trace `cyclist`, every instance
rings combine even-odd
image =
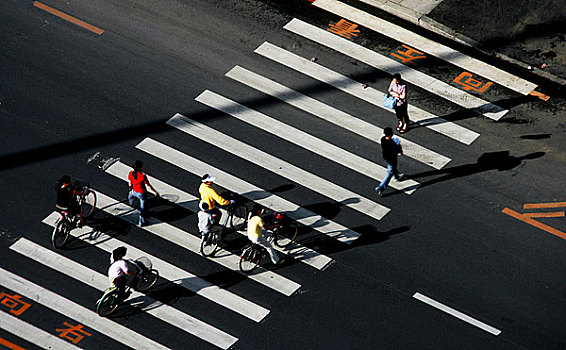
[[[66,211],[73,218],[77,217],[80,219],[81,212],[80,207],[76,199],[77,196],[82,196],[88,194],[88,190],[84,191],[79,191],[72,184],[70,175],[63,175],[58,181],[55,187],[55,190],[57,194],[56,204],[56,208],[62,211]],[[79,219],[79,224],[81,221]]]
[[[122,298],[126,299],[127,295],[125,293],[127,283],[127,276],[139,276],[139,274],[132,269],[128,263],[124,258],[127,252],[127,248],[122,246],[117,248],[113,250],[110,259],[111,264],[108,270],[108,276],[110,281],[118,290]]]
[[[148,193],[146,185],[153,191],[156,197],[159,197],[159,194],[149,182],[148,177],[142,172],[143,164],[141,160],[136,160],[133,165],[133,170],[129,173],[128,178],[130,184],[129,189],[130,187],[128,198],[130,206],[133,206],[135,197],[140,201],[140,210],[138,222],[138,226],[142,227],[147,224],[147,205]]]
[[[247,230],[247,235],[249,240],[254,243],[264,247],[267,251],[273,264],[278,264],[281,262],[281,258],[277,254],[269,241],[265,238],[265,230],[269,228],[265,226],[261,216],[265,211],[263,207],[255,203],[250,212],[248,221]]]
[[[220,222],[221,212],[216,206],[217,202],[220,206],[224,206],[230,204],[234,204],[234,200],[228,200],[220,196],[212,186],[212,184],[216,178],[207,174],[206,174],[201,177],[201,184],[199,190],[200,196],[202,201],[206,202],[208,206],[208,210],[215,220],[214,219],[214,223],[217,224]]]
[[[200,210],[198,213],[198,227],[201,234],[201,245],[207,235],[212,233],[216,235],[220,232],[221,228],[214,223],[214,218],[210,212],[208,204],[204,201],[200,201],[199,206]]]

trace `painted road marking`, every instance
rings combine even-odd
[[[159,272],[160,276],[198,295],[252,320],[259,322],[268,315],[269,310],[204,280],[195,275],[153,255],[128,244],[113,238],[105,233],[99,232],[94,236],[90,231],[84,236],[71,234],[85,242],[105,250],[109,253],[114,249],[120,246],[124,246],[128,248],[129,255],[137,257],[142,256],[148,257]],[[50,215],[43,222],[49,225],[54,224]],[[105,284],[102,286],[105,290],[108,286],[107,278]]]
[[[348,19],[358,24],[394,39],[398,40],[466,70],[470,70],[503,86],[520,93],[526,95],[535,89],[537,85],[509,73],[498,68],[464,54],[458,51],[423,37],[404,28],[338,1],[334,0],[315,0],[314,5],[327,11]]]
[[[383,93],[371,87],[365,87],[360,83],[320,65],[269,43],[265,42],[254,51],[261,55],[300,72],[306,75],[330,85],[342,91],[376,106],[386,110],[391,113],[395,113],[394,111],[383,106]],[[423,126],[427,127],[437,132],[467,145],[471,144],[480,134],[468,129],[447,121],[435,115],[410,104],[409,103],[408,110],[412,120]],[[320,102],[317,102],[316,108],[310,107],[308,112],[312,113],[320,108],[327,113],[334,113],[334,109],[330,109]],[[436,168],[446,161],[445,159],[438,159],[434,166]],[[281,97],[275,96],[281,99],[293,100],[286,94]],[[304,109],[314,101],[307,101],[308,103],[302,103]],[[422,156],[431,157],[430,153]],[[439,157],[436,154],[433,159]],[[419,152],[415,148],[414,152]]]
[[[3,311],[0,311],[0,328],[17,336],[22,339],[39,347],[45,349],[79,350],[80,348],[60,338],[41,329]],[[0,338],[0,344],[14,350],[24,349],[4,339]]]
[[[218,131],[199,122],[192,120],[177,113],[176,115],[167,121],[167,124],[203,141],[207,142],[254,164],[288,179],[305,187],[313,191],[317,192],[346,206],[378,220],[382,219],[390,210],[386,207],[323,178],[308,172],[299,167],[278,158]]]
[[[371,66],[386,72],[392,75],[401,72],[403,80],[420,87],[460,106],[470,109],[491,119],[498,120],[509,111],[492,103],[472,95],[464,91],[407,66],[397,61],[350,41],[340,37],[295,18],[283,27],[288,30],[320,44],[326,46]]]
[[[83,28],[100,35],[105,31],[92,25],[85,22],[56,9],[42,3],[36,0],[33,4],[34,6],[54,15],[70,22]]]
[[[287,248],[281,248],[275,245],[274,248],[284,254],[288,255],[301,262],[320,270],[330,263],[332,259],[300,244],[296,242],[291,242]],[[166,198],[170,195],[181,200],[178,204],[194,212],[200,211],[198,205],[200,198],[180,190],[152,176],[146,172],[147,175],[150,176],[152,185],[158,190],[162,198]],[[127,182],[127,174],[131,171],[131,167],[117,161],[105,170],[108,173]],[[237,231],[242,235],[247,236],[246,231]],[[220,207],[223,216],[226,215],[226,211]]]
[[[523,207],[525,209],[531,209],[550,208],[559,208],[566,207],[566,202],[554,202],[550,203],[538,203],[524,204]]]
[[[177,150],[152,139],[146,138],[135,147],[199,177],[204,173],[214,174],[217,178],[216,183],[225,188],[239,194],[275,211],[283,212],[291,218],[301,224],[344,243],[351,244],[362,235],[336,222],[327,219],[281,197],[247,182],[241,179]]]
[[[193,335],[223,349],[227,349],[237,342],[238,339],[190,315],[184,313],[179,310],[136,291],[132,291],[132,295],[128,298],[130,306],[134,306],[169,324]],[[109,284],[108,277],[95,271],[72,260],[56,253],[24,238],[20,238],[19,240],[10,246],[10,249],[79,281],[103,292],[108,288]],[[133,251],[133,256],[143,256],[145,252]],[[112,245],[114,249],[122,244],[116,241]],[[157,265],[156,269],[161,273],[161,266]],[[153,261],[153,256],[149,258]]]
[[[386,175],[387,169],[325,141],[319,139],[307,133],[283,123],[264,114],[248,108],[222,96],[208,90],[206,90],[194,99],[208,106],[219,110],[253,126],[259,127],[261,129],[281,138],[304,148],[310,151],[355,171],[365,176],[375,179],[383,179]],[[395,183],[396,189],[405,190],[408,195],[415,191],[419,184],[411,180]]]
[[[291,295],[300,288],[300,284],[266,269],[259,267],[250,274],[245,274],[239,270],[239,257],[227,251],[220,249],[218,255],[213,258],[206,258],[209,260],[224,266],[260,283],[287,296]],[[152,218],[152,224],[141,228],[190,251],[200,256],[200,239],[194,235],[168,224]],[[138,224],[139,211],[134,209],[129,206],[101,193],[97,190],[97,207],[111,215],[116,216],[134,225]]]
[[[274,81],[239,66],[236,66],[225,75],[252,88],[253,88],[283,101],[310,114],[375,142],[379,139],[383,131],[381,127],[374,125],[298,92]],[[450,158],[446,157],[406,139],[401,138],[405,155],[432,167],[436,169],[440,169],[450,161]],[[394,188],[407,191],[408,187],[417,185],[416,182],[407,187],[408,184],[397,184]]]
[[[97,313],[81,306],[55,293],[0,267],[0,285],[10,289],[42,305],[81,323],[87,327],[95,330],[129,347],[139,349],[166,349],[168,348],[107,318],[99,317]]]
[[[462,313],[452,308],[438,302],[420,293],[416,292],[413,296],[413,298],[417,299],[435,308],[445,312],[457,318],[477,327],[494,335],[498,335],[502,332],[495,328]]]
[[[534,219],[528,214],[522,214],[514,211],[508,208],[503,208],[502,212],[524,222],[547,232],[563,239],[566,239],[566,233],[552,227],[548,225],[542,223]]]

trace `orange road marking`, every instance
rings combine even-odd
[[[538,217],[563,217],[565,216],[565,212],[541,212],[537,213],[524,213],[523,215],[531,218]]]
[[[530,92],[529,95],[537,97],[542,100],[544,101],[548,101],[550,98],[550,96],[543,94],[534,90]]]
[[[523,209],[531,209],[550,208],[559,208],[566,207],[566,202],[557,202],[553,203],[541,203],[525,204],[523,205]]]
[[[566,239],[566,233],[539,222],[527,216],[514,211],[508,208],[503,208],[502,212],[524,222],[534,226],[547,232],[557,236],[563,239]]]
[[[25,350],[25,349],[4,339],[2,338],[0,338],[0,345],[3,345],[8,348],[14,350]]]
[[[38,1],[35,1],[33,4],[34,6],[52,14],[70,22],[86,29],[99,35],[100,35],[105,31],[92,25],[58,10],[53,8]]]

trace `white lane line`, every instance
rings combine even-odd
[[[198,138],[248,161],[310,189],[362,213],[378,220],[382,219],[390,210],[390,209],[371,200],[318,176],[308,172],[298,167],[220,132],[201,123],[187,118],[178,113],[166,122],[167,124],[192,136]],[[371,188],[370,192],[376,193]]]
[[[191,273],[180,268],[147,252],[141,250],[111,237],[105,233],[99,232],[95,236],[91,235],[92,229],[85,236],[77,236],[73,230],[72,235],[88,243],[105,250],[109,253],[114,249],[120,246],[124,246],[128,248],[129,255],[134,257],[147,256],[151,261],[162,277],[196,294],[250,319],[259,322],[265,318],[268,314],[269,310],[208,282]],[[50,215],[43,222],[49,225],[54,224]],[[103,286],[105,290],[108,283],[106,282]]]
[[[334,0],[315,0],[314,5],[327,11],[338,15],[370,29],[411,46],[457,66],[461,68],[475,73],[498,83],[499,84],[524,95],[528,94],[535,89],[537,85],[493,66],[464,54],[458,51],[423,37],[406,29],[348,5],[344,3]]]
[[[300,244],[294,242],[285,248],[281,248],[274,245],[274,248],[283,253],[290,256],[299,261],[320,270],[330,263],[332,259]],[[199,204],[199,198],[176,188],[150,175],[152,185],[156,188],[163,198],[167,198],[169,195],[180,200],[178,204],[194,212],[199,212],[198,202]],[[116,162],[106,169],[106,172],[127,182],[127,176],[131,168],[120,162]],[[243,230],[239,234],[247,235]],[[221,210],[225,216],[225,211],[222,208]]]
[[[375,179],[383,179],[386,175],[387,169],[375,163],[351,153],[330,143],[319,139],[307,133],[283,123],[266,115],[246,107],[236,102],[208,90],[206,90],[194,99],[208,106],[219,110],[253,126],[255,126],[276,136],[295,144],[355,171],[365,176]],[[407,181],[392,183],[392,187],[403,191],[407,194],[411,194],[415,191],[419,184],[411,179]]]
[[[193,157],[152,139],[146,138],[135,147],[199,177],[204,173],[214,174],[217,178],[216,183],[225,188],[239,194],[264,206],[284,213],[299,223],[328,236],[347,244],[351,244],[362,235],[340,224],[327,219],[281,197],[247,182],[220,169],[212,166]]]
[[[313,78],[326,83],[342,91],[390,112],[395,113],[394,111],[383,106],[383,93],[371,87],[364,88],[363,84],[331,70],[317,63],[313,62],[267,42],[265,42],[256,49],[255,52],[270,59],[300,72]],[[410,119],[421,125],[429,128],[443,135],[465,144],[470,145],[480,134],[454,123],[445,120],[433,114],[419,108],[409,103],[408,110],[410,115]],[[309,109],[311,113],[321,110],[328,114],[328,112],[333,112],[319,102],[316,105],[316,109],[307,105],[299,99],[299,104]],[[421,156],[426,160],[429,158],[435,159],[440,156],[435,153],[430,155],[431,151],[425,152],[420,149],[414,149],[415,154]],[[276,92],[280,92],[288,88],[274,87],[270,88]],[[438,158],[436,168],[447,160]],[[405,142],[406,145],[415,148],[420,146]],[[284,94],[283,97],[289,99],[296,96]],[[341,115],[345,113],[338,111]],[[250,81],[249,77],[246,81]]]
[[[227,251],[220,249],[218,256],[207,259],[238,272],[247,277],[287,296],[291,295],[300,288],[300,284],[266,269],[260,267],[250,274],[244,274],[239,269],[239,257]],[[142,228],[147,231],[201,256],[200,251],[200,239],[194,235],[184,231],[171,225],[152,218],[151,224]],[[97,207],[112,215],[116,216],[134,225],[138,222],[139,211],[100,192],[96,190],[97,196]]]
[[[38,303],[83,324],[85,326],[95,330],[131,348],[152,350],[157,349],[166,349],[168,348],[107,318],[99,317],[97,313],[81,306],[72,301],[0,267],[0,285],[1,285]]]
[[[501,331],[484,323],[462,313],[456,310],[438,302],[420,293],[416,292],[413,297],[431,306],[447,313],[453,316],[477,327],[494,335],[500,335]]]
[[[43,349],[79,350],[82,349],[60,338],[41,329],[3,311],[0,311],[0,328],[19,337],[20,338],[37,346]]]
[[[237,342],[238,339],[190,315],[184,313],[179,310],[154,299],[141,293],[134,291],[128,299],[130,305],[134,306],[169,324],[208,342],[211,344],[223,349],[227,349]],[[10,249],[53,269],[77,280],[103,292],[108,288],[109,284],[108,277],[95,271],[72,260],[56,253],[24,238],[22,238],[10,246]],[[140,256],[145,255],[135,252],[128,252],[134,256]],[[160,267],[155,267],[161,272]],[[119,247],[115,243],[114,248]]]
[[[386,72],[390,74],[401,73],[403,79],[408,82],[420,87],[456,104],[465,108],[472,109],[481,114],[493,120],[498,120],[509,111],[492,103],[471,95],[466,92],[434,78],[403,64],[341,37],[297,19],[293,19],[283,28],[356,59],[368,65]]]

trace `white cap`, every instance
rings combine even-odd
[[[207,174],[207,176],[202,178],[202,183],[210,182],[214,182],[216,179],[215,177]]]

